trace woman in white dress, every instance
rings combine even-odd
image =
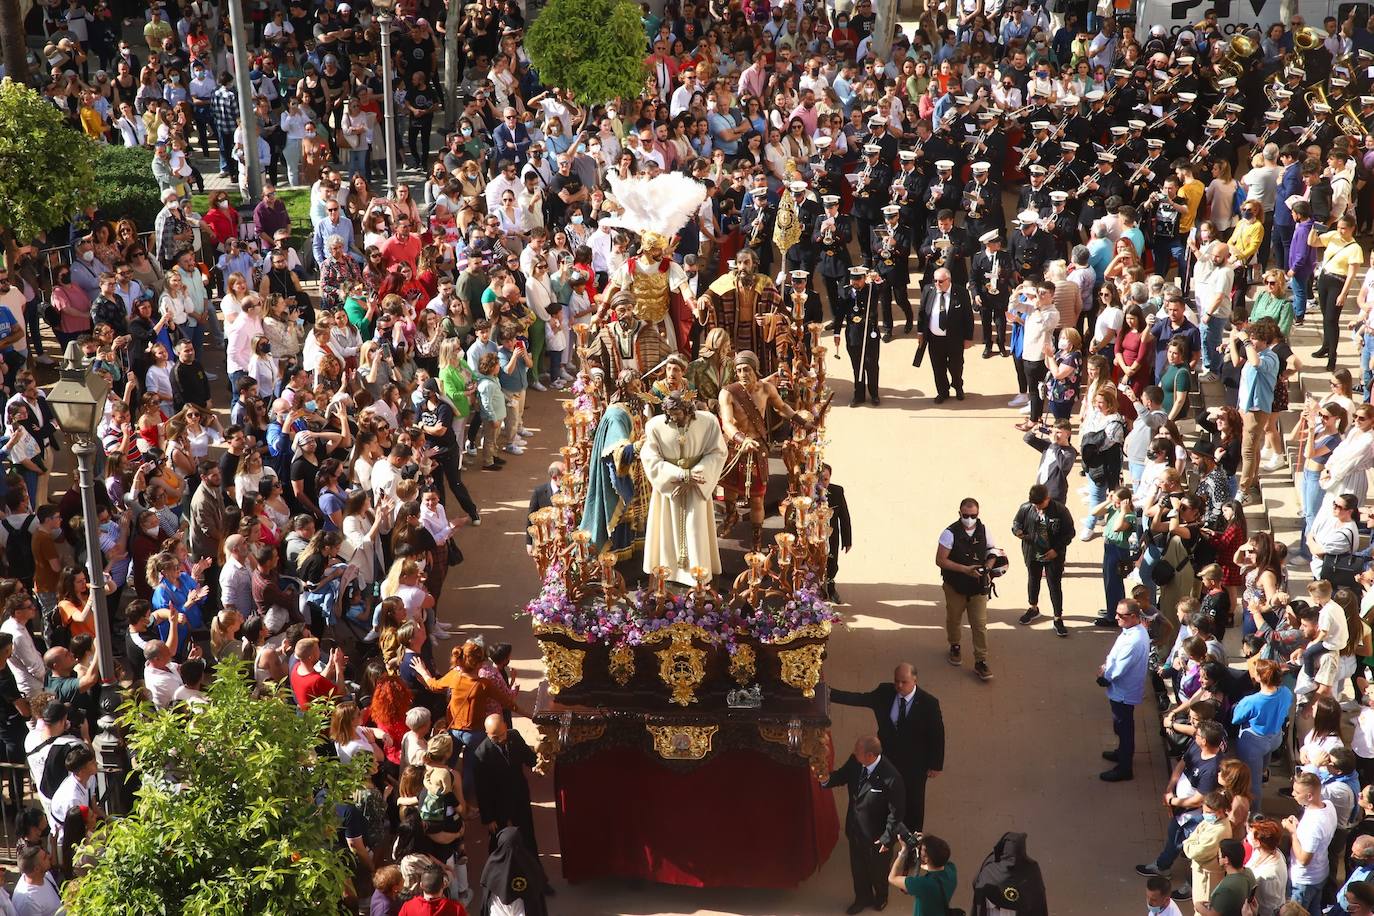
[[[1367,471],[1374,466],[1374,405],[1360,405],[1354,412],[1354,428],[1332,452],[1320,477],[1320,485],[1325,494],[1320,512],[1330,512],[1329,505],[1334,498],[1347,493],[1354,494],[1358,503],[1363,503],[1368,489]]]

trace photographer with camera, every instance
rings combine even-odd
[[[913,916],[940,916],[957,912],[949,907],[958,881],[956,868],[950,861],[951,852],[948,843],[938,837],[909,832],[899,825],[896,854],[888,875],[889,884],[914,899]],[[914,858],[917,867],[914,873],[910,873]]]

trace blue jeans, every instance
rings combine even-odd
[[[1095,507],[1106,499],[1107,488],[1105,484],[1094,483],[1090,477],[1087,484],[1089,491],[1087,502],[1090,507]],[[1098,521],[1097,517],[1086,513],[1081,529],[1083,534],[1090,534],[1095,528]]]
[[[1310,295],[1311,277],[1291,277],[1288,283],[1293,299],[1293,311],[1296,319],[1304,319],[1306,311],[1307,302]]]
[[[359,174],[366,175],[368,171],[367,162],[369,151],[368,149],[350,149],[348,155],[348,160],[349,178]]]
[[[1237,755],[1249,768],[1251,778],[1252,800],[1252,813],[1259,813],[1261,796],[1262,772],[1269,755],[1279,747],[1282,741],[1282,731],[1267,735],[1261,734],[1248,727],[1240,731],[1238,740]]]
[[[1132,482],[1132,488],[1135,489],[1139,487],[1143,476],[1143,471],[1145,466],[1144,462],[1128,461],[1128,467]]]
[[[1277,267],[1286,271],[1289,265],[1289,251],[1296,227],[1292,224],[1283,225],[1276,222],[1273,227],[1273,231],[1270,237],[1272,251]]]
[[[1160,854],[1155,863],[1161,871],[1168,871],[1173,865],[1182,852],[1181,847],[1183,842],[1202,820],[1201,812],[1195,809],[1189,813],[1181,826],[1175,817],[1171,816],[1164,849]]]
[[[1125,596],[1123,578],[1118,571],[1119,564],[1130,559],[1130,554],[1128,550],[1107,541],[1104,545],[1102,569],[1107,614],[1112,614]]]
[[[1300,555],[1310,558],[1310,552],[1307,546],[1306,538],[1312,527],[1323,500],[1324,493],[1319,484],[1320,475],[1317,471],[1303,470],[1298,481],[1303,505],[1303,522]]]
[[[1363,334],[1360,356],[1361,378],[1364,391],[1364,403],[1371,403],[1371,384],[1374,380],[1374,334]]]
[[[1310,913],[1318,912],[1318,906],[1322,896],[1324,884],[1301,884],[1293,883],[1288,899],[1297,903]]]
[[[216,134],[218,146],[219,167],[220,173],[226,173],[237,181],[238,169],[238,162],[232,158],[234,147],[234,131],[221,131],[217,129]]]
[[[1200,331],[1202,351],[1202,361],[1206,371],[1216,374],[1220,373],[1222,362],[1221,354],[1218,348],[1221,345],[1228,319],[1223,317],[1213,317],[1202,324]]]
[[[1154,258],[1154,272],[1166,277],[1173,263],[1178,263],[1181,274],[1184,255],[1186,251],[1184,241],[1177,239],[1158,240],[1151,247]]]
[[[481,731],[465,729],[450,729],[450,733],[456,743],[461,744],[463,748],[462,759],[462,781],[464,796],[471,797],[474,793],[475,767],[475,749],[485,737],[485,733]]]

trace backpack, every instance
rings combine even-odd
[[[66,753],[61,749],[74,746],[74,742],[67,742],[60,746],[53,747],[47,755],[41,773],[37,789],[44,798],[51,799],[68,775],[65,762]],[[30,758],[66,735],[59,735],[48,739],[37,746],[28,754]]]
[[[49,648],[58,647],[69,648],[73,637],[69,624],[63,620],[60,610],[55,604],[52,608],[43,610],[43,632],[44,638]]]
[[[447,793],[435,793],[427,791],[419,806],[419,814],[422,822],[434,824],[444,821],[448,815]]]
[[[0,519],[0,524],[7,533],[5,553],[10,575],[15,578],[23,580],[32,580],[36,569],[32,544],[32,524],[37,517],[31,512],[17,529],[11,526],[7,519]]]

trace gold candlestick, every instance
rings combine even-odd
[[[655,597],[660,600],[666,597],[668,579],[672,571],[667,566],[659,565],[653,568],[651,572],[653,583]]]
[[[775,535],[775,541],[778,547],[779,561],[780,566],[786,567],[791,564],[793,551],[796,540],[796,535],[786,532]]]

